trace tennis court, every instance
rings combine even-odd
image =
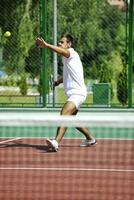
[[[133,199],[134,193],[134,158],[133,154],[134,150],[134,124],[133,122],[134,116],[133,112],[104,112],[106,113],[96,112],[80,113],[78,117],[81,121],[74,122],[79,125],[88,123],[87,124],[97,139],[98,145],[87,147],[79,147],[83,139],[81,134],[77,133],[75,128],[71,126],[62,141],[58,152],[56,153],[47,148],[45,141],[46,137],[54,137],[56,129],[56,119],[58,119],[58,113],[32,112],[1,112],[0,123],[1,138],[0,141],[0,175],[1,179],[0,186],[0,199],[7,200],[11,199],[16,200],[33,200],[37,199],[58,200],[69,200],[67,199],[76,200],[102,200],[114,200],[112,199],[121,200],[129,200]],[[52,116],[55,121],[49,123],[47,120],[48,125],[43,125],[44,121],[44,114],[49,120]],[[114,125],[117,117],[118,123]],[[91,122],[91,116],[94,120]],[[90,126],[92,122],[93,127]],[[61,123],[65,125],[63,121]],[[57,121],[57,126],[59,125]]]

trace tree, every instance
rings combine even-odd
[[[127,57],[126,59],[126,54],[123,53],[121,56],[123,65],[123,69],[122,70],[119,74],[117,82],[117,97],[120,103],[124,106],[127,104],[128,93],[126,92],[128,91],[127,84],[127,72],[126,65],[126,61]]]
[[[21,79],[19,84],[20,88],[20,91],[22,95],[26,95],[27,93],[27,89],[28,89],[26,81],[26,74],[25,70],[21,72],[23,73],[22,74]]]

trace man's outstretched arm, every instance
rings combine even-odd
[[[50,49],[55,52],[58,53],[58,54],[63,56],[67,58],[70,56],[70,53],[68,49],[65,49],[61,47],[55,46],[46,42],[47,41],[43,40],[43,38],[37,38],[36,40],[36,44],[42,48],[46,48]]]

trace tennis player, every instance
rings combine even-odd
[[[83,68],[82,63],[78,54],[73,48],[73,38],[72,36],[68,34],[63,34],[60,39],[59,46],[57,46],[50,44],[43,40],[43,38],[37,38],[36,40],[36,44],[40,47],[49,49],[55,52],[63,57],[63,77],[59,78],[56,82],[55,80],[55,86],[57,86],[62,83],[64,87],[65,93],[66,94],[68,98],[63,107],[60,114],[63,115],[76,115],[79,109],[81,104],[85,101],[87,94],[86,87],[84,81]],[[52,147],[54,151],[58,150],[59,143],[60,143],[64,135],[67,128],[65,127],[58,127],[57,132],[55,139],[52,140],[48,139],[46,141],[48,145]],[[96,144],[96,141],[87,128],[81,127],[76,128],[83,134],[84,134],[85,138],[84,143],[80,146],[88,146]]]

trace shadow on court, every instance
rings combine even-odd
[[[6,149],[11,148],[19,148],[17,149],[21,148],[19,149],[23,148],[26,149],[24,148],[29,148],[41,151],[41,153],[48,153],[55,152],[52,148],[47,146],[46,144],[42,145],[38,144],[33,144],[25,143],[21,141],[14,141],[10,143],[0,144],[0,149],[3,148],[3,149],[6,148],[4,149],[8,148]],[[78,144],[62,144],[58,147],[61,148],[61,147],[64,148],[71,148],[80,147],[80,145]],[[83,148],[82,146],[81,148]]]
[[[52,148],[51,150],[47,145],[31,144],[19,142],[12,142],[12,144],[0,144],[0,148],[30,148],[34,149],[39,150],[43,153],[48,152],[52,152]]]

